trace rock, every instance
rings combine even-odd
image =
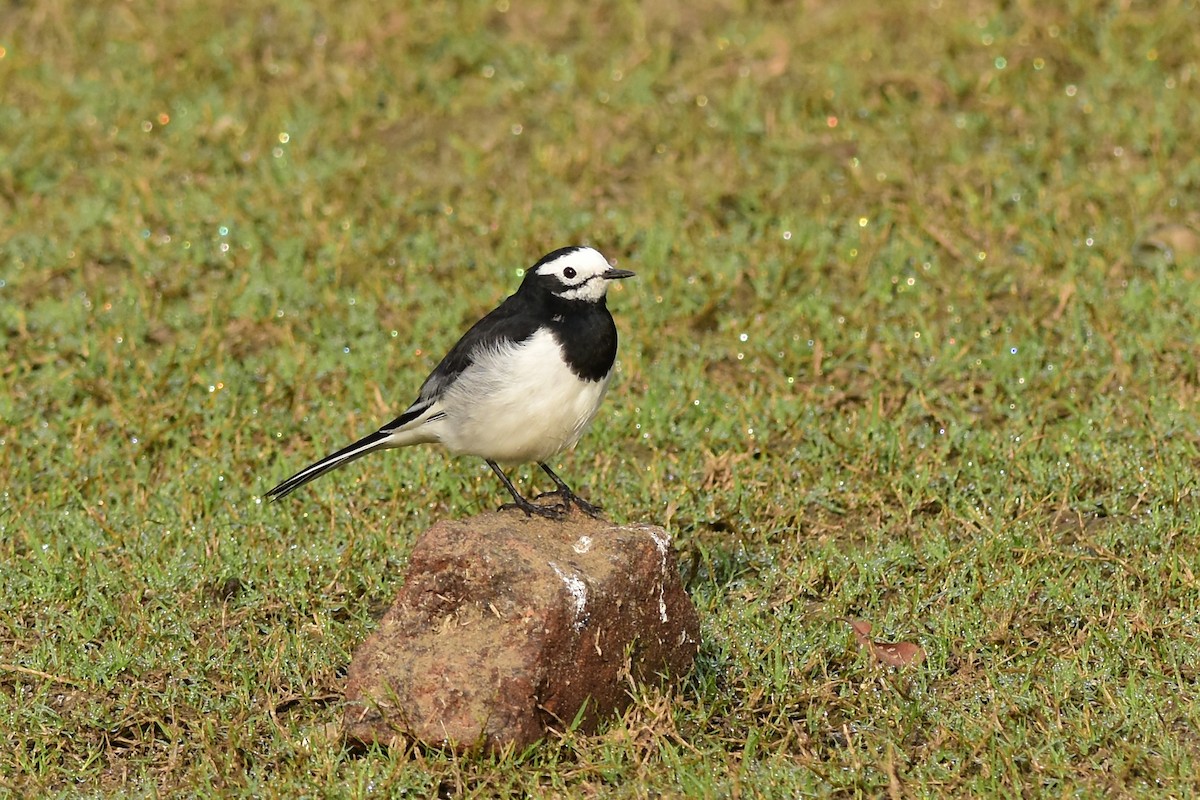
[[[467,520],[440,522],[425,532],[414,546],[404,587],[376,630],[355,653],[348,674],[344,731],[350,742],[391,744],[415,739],[425,744],[496,751],[511,744],[519,749],[577,720],[585,733],[628,704],[629,677],[642,681],[681,677],[689,670],[699,645],[699,626],[695,610],[682,585],[668,534],[654,525],[617,525],[575,514],[560,522],[528,517],[516,512],[487,513]]]

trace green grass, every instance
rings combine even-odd
[[[11,5],[0,18],[0,755],[0,792],[54,796],[406,796],[1187,795],[1199,790],[1200,348],[1198,29],[1196,3],[811,3],[429,4],[389,11],[368,3],[78,4],[52,1]],[[505,758],[346,750],[336,736],[344,665],[399,588],[412,538],[434,520],[493,508],[504,494],[482,463],[419,448],[373,457],[268,507],[257,496],[290,472],[394,416],[463,328],[517,285],[520,270],[553,247],[589,242],[640,275],[610,295],[622,337],[619,373],[595,427],[561,472],[618,520],[653,520],[671,529],[703,626],[697,668],[676,690],[648,689],[598,736],[571,735]],[[916,669],[888,670],[859,650],[843,616],[868,618],[881,638],[920,642],[929,658]],[[1179,247],[1168,252],[1151,233],[1166,224]]]

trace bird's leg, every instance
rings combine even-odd
[[[600,506],[594,505],[584,500],[574,493],[566,483],[544,462],[539,462],[539,465],[553,481],[557,485],[557,490],[546,494],[560,496],[568,509],[572,503],[589,516],[596,519],[602,519]]]
[[[557,508],[537,505],[532,503],[521,495],[507,476],[495,461],[485,459],[488,465],[502,481],[514,499],[514,503],[501,505],[501,510],[516,508],[524,512],[528,517],[534,514],[551,519],[558,519],[564,516],[564,512],[560,512]]]

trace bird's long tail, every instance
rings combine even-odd
[[[265,496],[272,501],[282,498],[309,482],[323,475],[373,451],[396,446],[392,430],[384,429],[371,434],[309,466],[283,481],[273,488],[266,492]]]

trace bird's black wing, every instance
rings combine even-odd
[[[533,306],[525,296],[519,293],[510,296],[497,307],[474,324],[447,353],[422,384],[417,400],[400,416],[383,427],[381,431],[395,430],[423,414],[474,360],[476,353],[506,343],[524,342],[536,332],[543,322]]]

